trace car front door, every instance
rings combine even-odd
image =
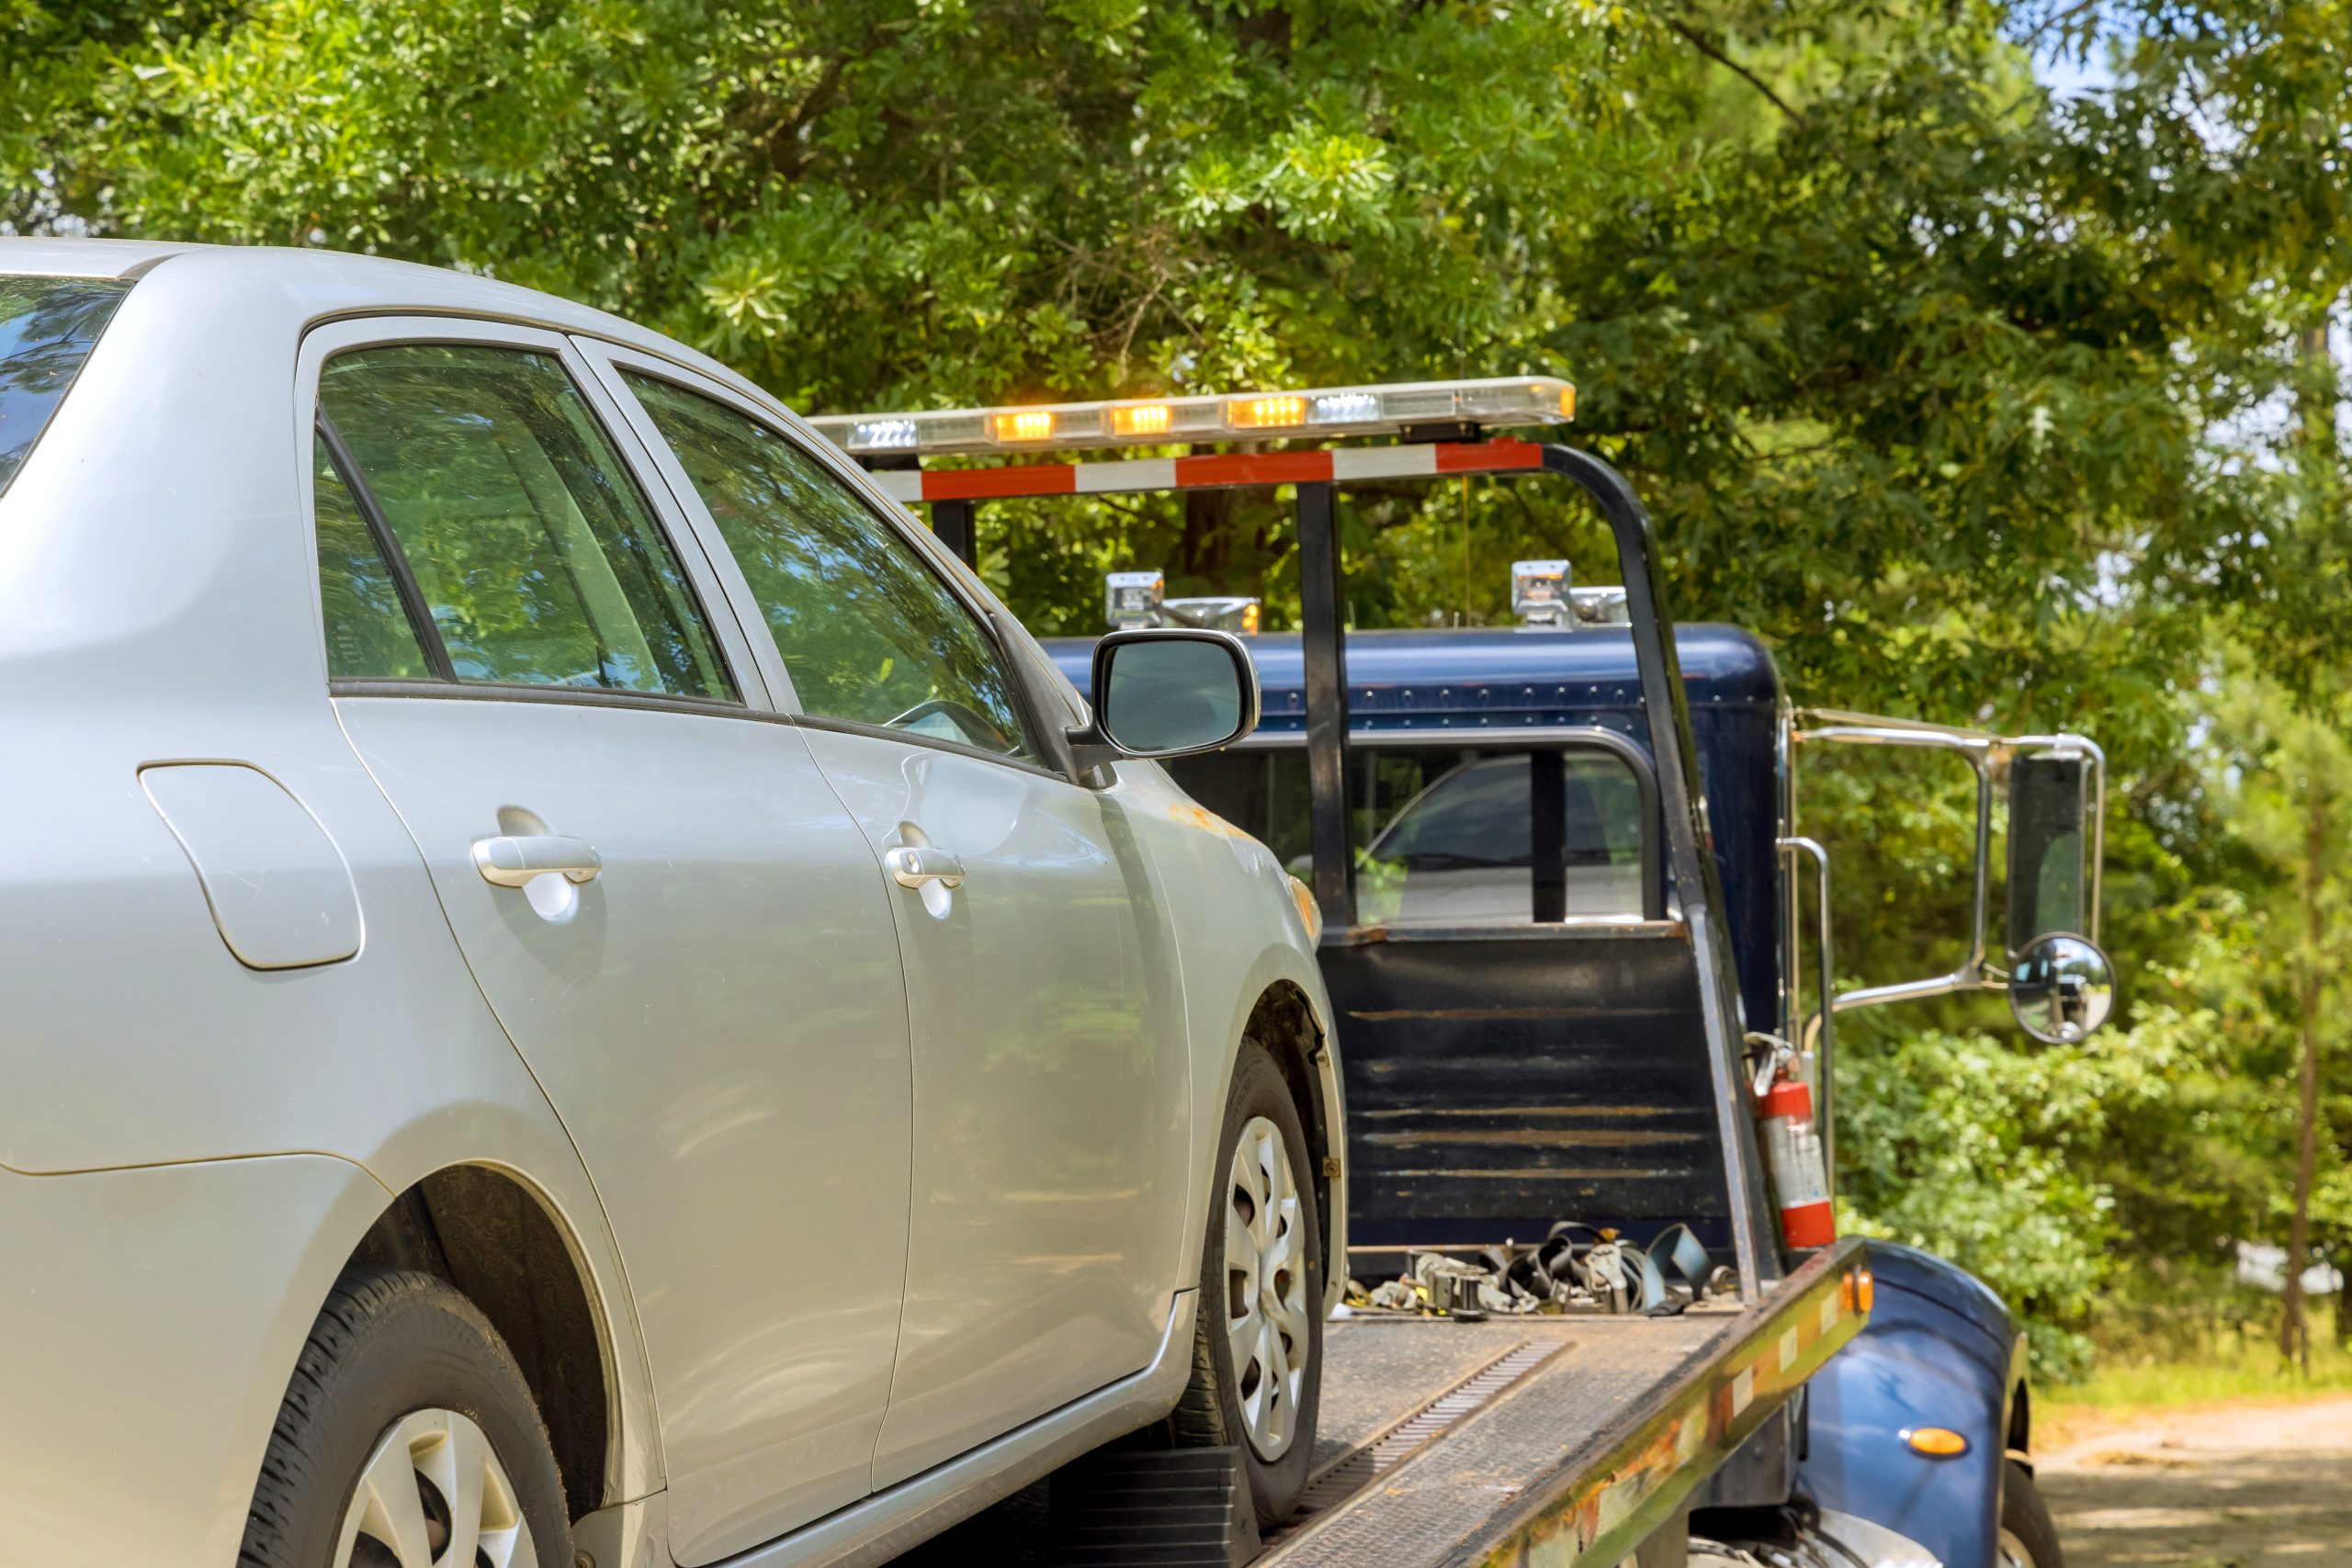
[[[909,1202],[910,1068],[895,931],[876,859],[792,726],[767,712],[740,628],[695,589],[709,570],[685,529],[665,531],[634,469],[644,457],[560,337],[501,327],[378,321],[322,328],[305,349],[318,388],[314,504],[336,705],[354,747],[411,829],[477,981],[582,1150],[620,1247],[659,1404],[671,1548],[689,1566],[748,1547],[866,1495],[896,1352]]]
[[[876,1459],[876,1487],[905,1478],[1146,1365],[1160,1341],[1181,1275],[1188,1070],[1170,931],[1119,791],[1085,789],[1047,767],[1009,660],[970,588],[774,421],[670,367],[617,358],[616,386],[636,399],[645,427],[741,574],[733,587],[766,628],[813,754],[873,845],[908,874],[891,889],[908,989],[914,1063],[914,1168],[907,1300],[891,1404]]]

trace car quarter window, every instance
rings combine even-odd
[[[434,674],[427,656],[401,597],[398,582],[321,435],[313,434],[313,491],[321,583],[330,676],[336,678],[427,679]]]
[[[974,615],[910,546],[839,479],[791,441],[730,407],[650,376],[628,372],[626,378],[700,496],[768,622],[803,710],[809,715],[920,734],[1001,755],[1035,760],[1004,654]]]
[[[562,362],[552,354],[480,344],[402,344],[350,351],[328,361],[320,377],[320,415],[351,461],[340,485],[318,487],[322,593],[330,615],[368,614],[357,598],[372,565],[336,507],[374,508],[414,581],[424,613],[459,681],[598,689],[727,701],[737,696],[706,615],[653,514]],[[412,669],[379,618],[373,632],[329,624],[331,660],[349,655],[335,675],[403,678]]]

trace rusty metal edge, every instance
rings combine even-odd
[[[1866,1266],[1866,1245],[1851,1236],[1815,1255],[1745,1314],[1758,1319],[1743,1332],[1733,1321],[1728,1343],[1712,1341],[1676,1379],[1661,1404],[1629,1409],[1620,1429],[1603,1427],[1591,1442],[1568,1456],[1551,1486],[1528,1495],[1442,1561],[1444,1568],[1560,1568],[1577,1563],[1611,1564],[1629,1555],[1838,1349],[1857,1335],[1866,1320],[1852,1282]],[[1794,1359],[1785,1356],[1783,1341],[1794,1335]]]

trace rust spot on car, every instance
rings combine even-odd
[[[1170,819],[1182,826],[1226,839],[1246,839],[1250,837],[1217,815],[1190,801],[1170,802],[1166,810]]]

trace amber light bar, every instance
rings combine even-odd
[[[1403,433],[1408,427],[1461,424],[1484,429],[1565,423],[1574,419],[1575,388],[1557,378],[1532,377],[999,408],[823,416],[811,421],[820,433],[858,456],[1004,453],[1300,436],[1317,437]]]

